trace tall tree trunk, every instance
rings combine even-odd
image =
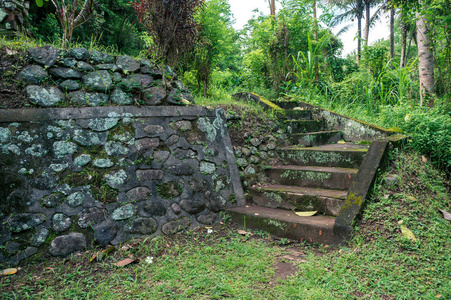
[[[403,7],[401,10],[400,20],[401,18],[401,48],[400,67],[403,68],[404,68],[406,64],[407,54],[406,56],[407,44],[407,37],[408,27],[405,20],[405,15],[403,11],[404,9]]]
[[[394,60],[395,56],[395,52],[394,50],[395,46],[394,37],[394,21],[395,11],[394,6],[395,5],[391,4],[390,11],[390,52],[391,66],[393,67]]]
[[[274,17],[275,18],[276,11],[275,8],[275,0],[270,0],[270,15]]]
[[[366,15],[365,18],[366,18],[365,22],[364,39],[364,44],[367,45],[368,45],[369,32],[370,26],[370,0],[366,0],[365,3],[365,11]]]
[[[313,12],[314,30],[314,38],[315,42],[318,42],[318,31],[317,12],[317,5],[316,0],[313,0]],[[315,71],[314,69],[315,75],[315,82],[318,83],[319,81],[319,70],[318,63],[319,62],[315,61]]]
[[[428,23],[425,16],[417,12],[417,20],[416,24],[417,28],[417,37],[418,55],[419,69],[420,91],[420,107],[427,101],[428,107],[433,105],[432,97],[427,100],[429,94],[433,94],[434,90],[434,73],[433,58],[433,54],[431,50],[431,43],[429,37],[429,28]]]
[[[361,40],[362,34],[361,30],[362,24],[362,19],[363,5],[362,0],[358,0],[357,3],[356,7],[357,11],[358,30],[357,34],[358,38],[357,51],[357,62],[359,65],[361,54]]]

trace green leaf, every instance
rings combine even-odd
[[[295,211],[296,215],[304,217],[308,217],[312,216],[318,212],[316,211],[305,211],[303,212],[296,212]]]
[[[401,232],[404,237],[413,241],[416,241],[416,238],[413,232],[406,227],[405,225],[401,225]]]
[[[36,4],[38,7],[42,7],[43,5],[43,0],[36,0]]]

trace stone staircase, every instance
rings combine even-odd
[[[294,109],[297,103],[287,102],[274,102],[284,109],[285,124],[291,134],[291,141],[292,146],[279,148],[280,165],[266,167],[265,171],[272,183],[265,186],[248,188],[249,198],[247,205],[230,209],[228,211],[233,221],[248,228],[264,230],[276,236],[296,240],[328,244],[342,243],[343,238],[334,233],[335,218],[340,212],[347,198],[348,191],[368,150],[369,145],[360,145],[342,141],[344,132],[330,128],[322,118],[314,118],[311,110],[305,109]],[[317,211],[314,216],[306,217],[299,216],[294,212]]]

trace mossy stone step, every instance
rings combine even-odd
[[[284,122],[290,132],[290,127],[292,133],[300,133],[313,132],[317,132],[323,130],[325,127],[325,122],[322,120],[287,120]]]
[[[263,230],[275,236],[289,239],[326,244],[338,244],[342,242],[340,238],[334,234],[334,217],[324,216],[301,217],[297,215],[293,211],[255,206],[245,206],[228,209],[227,211],[231,217],[232,221],[251,229]]]
[[[284,118],[292,120],[311,120],[312,118],[312,112],[309,110],[305,110],[284,110],[281,112],[280,113],[280,118]]]
[[[298,133],[291,135],[291,142],[300,146],[311,147],[323,145],[325,144],[336,143],[342,139],[342,131],[318,131],[320,132]]]
[[[342,190],[347,190],[352,182],[353,177],[357,174],[358,169],[350,168],[323,167],[313,166],[304,166],[286,165],[288,166],[276,167],[271,167],[265,170],[266,175],[277,184],[282,185],[296,186],[331,189]]]
[[[280,158],[284,164],[306,166],[344,167],[345,168],[359,168],[365,156],[369,146],[364,146],[348,144],[330,144],[316,147],[292,147],[280,148],[277,150]]]
[[[298,107],[299,107],[299,105],[297,101],[288,101],[272,100],[273,103],[282,108],[286,110],[290,110],[295,108]]]
[[[249,188],[248,191],[254,204],[261,206],[272,208],[277,208],[289,210],[306,211],[317,211],[329,215],[336,216],[339,212],[347,195],[347,191],[292,186],[274,185],[267,185],[269,186],[254,188]]]

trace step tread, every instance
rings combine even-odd
[[[321,215],[308,217],[304,217],[296,215],[296,213],[292,211],[281,209],[263,207],[246,205],[246,206],[239,207],[227,209],[229,211],[251,216],[256,216],[260,218],[269,218],[275,220],[290,222],[300,224],[304,226],[309,226],[318,228],[329,229],[333,229],[335,218],[330,216],[325,216]]]
[[[281,147],[277,149],[283,151],[285,150],[288,151],[312,151],[331,152],[335,151],[344,152],[367,152],[369,147],[369,145],[358,145],[350,143],[346,143],[342,144],[328,144],[312,147],[297,147],[299,146]]]
[[[274,192],[284,192],[290,194],[301,195],[316,196],[320,196],[324,197],[342,199],[346,199],[347,191],[329,189],[315,188],[304,187],[294,186],[280,185],[274,184],[256,188],[250,188],[253,189],[261,189],[265,191]]]
[[[334,134],[342,132],[339,130],[332,130],[330,131],[322,131],[312,132],[300,133],[296,133],[292,135],[301,135],[299,136],[305,135],[322,134]]]
[[[273,166],[269,167],[269,169],[276,170],[287,170],[304,171],[321,172],[340,173],[353,174],[357,174],[358,170],[357,168],[346,168],[334,167],[312,166],[305,166],[289,165],[286,165],[282,166]]]

